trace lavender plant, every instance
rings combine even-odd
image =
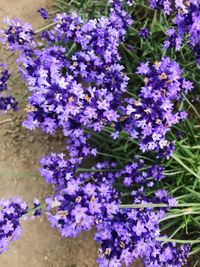
[[[0,253],[4,252],[9,242],[19,235],[20,225],[19,219],[32,211],[33,218],[39,216],[44,211],[53,228],[57,229],[64,237],[75,237],[83,231],[95,228],[96,233],[94,238],[100,246],[98,264],[102,267],[130,266],[139,257],[145,266],[160,267],[165,266],[178,267],[186,265],[188,256],[199,252],[198,240],[191,239],[199,228],[199,189],[198,145],[199,137],[197,125],[191,125],[191,114],[200,118],[196,105],[189,100],[187,95],[196,93],[198,82],[197,67],[188,48],[186,56],[178,54],[173,50],[162,50],[166,30],[169,37],[164,46],[168,47],[182,44],[185,33],[189,32],[189,44],[198,59],[199,30],[198,25],[199,1],[191,1],[187,4],[183,1],[142,1],[137,2],[113,0],[104,2],[88,1],[80,4],[74,0],[74,7],[79,13],[67,13],[68,5],[61,5],[59,0],[55,5],[65,13],[57,13],[52,23],[35,32],[30,25],[19,20],[5,20],[5,28],[2,32],[1,42],[12,51],[18,51],[17,67],[22,78],[26,82],[29,93],[26,118],[23,125],[30,130],[40,128],[45,133],[51,134],[60,129],[66,140],[66,146],[63,153],[58,154],[54,153],[40,160],[40,174],[48,184],[55,185],[52,195],[47,197],[43,205],[35,198],[32,210],[28,210],[27,205],[15,200],[3,201],[0,216]],[[6,69],[2,74],[0,81],[0,91],[6,90],[9,73]],[[176,29],[170,29],[170,15],[176,13]],[[49,13],[42,7],[38,12],[45,20],[49,20]],[[185,56],[193,63],[194,70],[189,70]],[[39,45],[35,38],[38,34],[43,45]],[[190,221],[194,222],[189,233],[187,228]],[[86,159],[93,163],[86,167]],[[94,13],[90,7],[96,4]]]
[[[14,97],[11,96],[7,94],[8,87],[7,83],[10,77],[10,73],[9,72],[5,67],[4,65],[0,65],[0,69],[2,66],[3,70],[0,71],[0,111],[3,112],[4,112],[8,111],[12,109],[12,110],[16,111],[17,107],[17,103]]]

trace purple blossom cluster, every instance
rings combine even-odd
[[[137,184],[142,185],[146,185],[149,187],[153,187],[156,181],[161,181],[164,177],[164,168],[163,166],[155,165],[150,166],[146,168],[145,168],[144,164],[144,160],[136,158],[135,156],[133,163],[130,163],[125,166],[125,168],[120,171],[118,175],[123,179],[123,184],[127,187],[132,187],[136,185]]]
[[[187,10],[187,1],[181,0],[149,0],[150,6],[153,9],[157,8],[159,10],[163,10],[166,15],[169,15],[175,10],[179,12],[186,12]],[[197,0],[192,0],[193,2],[197,2]]]
[[[27,118],[23,125],[29,129],[41,128],[48,133],[52,133],[58,128],[63,129],[64,135],[68,137],[67,146],[71,158],[78,162],[90,154],[96,155],[96,150],[88,146],[87,141],[90,136],[81,129],[91,128],[95,131],[100,132],[107,123],[117,122],[119,115],[117,109],[121,102],[121,98],[125,91],[128,83],[128,78],[124,72],[124,68],[120,63],[119,46],[125,37],[126,29],[132,21],[129,16],[122,8],[120,1],[114,1],[111,8],[109,17],[103,17],[85,22],[75,14],[69,15],[64,13],[56,15],[54,21],[56,25],[52,29],[41,34],[43,41],[49,43],[49,48],[35,50],[32,45],[23,48],[22,54],[18,61],[23,79],[26,81],[31,94],[29,98],[29,104],[27,108]]]
[[[155,62],[151,67],[149,63],[142,63],[137,69],[137,73],[145,76],[144,80],[144,84],[139,93],[139,100],[129,99],[126,100],[127,104],[123,111],[125,116],[124,123],[125,130],[129,133],[132,138],[137,138],[139,141],[139,146],[142,152],[151,151],[155,151],[159,152],[159,156],[163,157],[164,155],[169,156],[173,150],[173,144],[166,140],[166,135],[167,133],[173,125],[186,118],[187,114],[186,112],[175,111],[175,101],[181,99],[182,93],[186,93],[192,89],[193,87],[192,83],[182,78],[182,71],[177,63],[169,59],[171,58],[162,58],[160,62]]]
[[[46,20],[47,19],[49,18],[49,15],[46,9],[45,8],[42,8],[38,9],[38,12],[42,18]]]
[[[139,35],[143,40],[147,40],[149,38],[150,34],[149,30],[146,28],[141,28],[139,31]]]
[[[169,196],[165,190],[156,190],[151,198],[145,196],[144,185],[151,186],[147,180],[150,176],[155,182],[164,178],[163,168],[157,165],[148,168],[144,171],[144,162],[136,158],[135,163],[127,164],[125,168],[118,172],[111,172],[112,168],[116,168],[116,164],[107,162],[99,163],[92,167],[90,172],[79,173],[77,168],[70,171],[69,159],[64,159],[64,155],[58,155],[54,154],[42,160],[42,166],[40,173],[46,181],[55,185],[55,194],[46,200],[47,204],[47,211],[48,219],[53,227],[59,230],[64,237],[76,237],[82,230],[90,230],[93,226],[96,229],[95,240],[100,244],[99,257],[97,261],[100,267],[121,267],[124,263],[127,267],[138,258],[142,259],[145,266],[150,266],[154,267],[163,266],[179,267],[184,265],[190,248],[186,245],[176,248],[175,244],[166,243],[164,246],[158,238],[162,237],[160,233],[159,222],[165,215],[167,208],[159,208],[155,210],[152,208],[135,209],[131,208],[122,209],[118,206],[123,203],[123,196],[114,187],[115,182],[122,180],[125,186],[132,187],[129,199],[130,204],[148,204],[159,203],[168,204],[170,208],[177,205],[176,199]],[[138,189],[136,185],[140,185]]]
[[[12,51],[22,50],[31,47],[29,46],[34,47],[36,46],[35,42],[33,38],[34,33],[32,29],[32,26],[27,23],[22,22],[20,19],[9,20],[11,19],[5,18],[4,21],[6,28],[5,30],[0,30],[0,41],[5,45]]]
[[[49,43],[50,48],[45,48],[41,50],[33,49],[32,31],[26,24],[22,27],[20,27],[19,32],[26,32],[30,38],[26,39],[27,46],[23,47],[22,54],[18,61],[23,79],[27,82],[31,94],[29,98],[29,105],[27,108],[27,118],[23,125],[32,130],[39,127],[48,133],[52,133],[58,128],[62,128],[65,136],[69,139],[67,147],[70,151],[70,156],[81,158],[80,151],[86,151],[82,154],[95,154],[96,152],[86,144],[88,136],[81,128],[91,128],[95,131],[101,131],[106,124],[116,122],[119,117],[117,113],[117,108],[120,104],[121,98],[127,87],[128,79],[123,70],[124,68],[120,63],[121,58],[118,49],[120,44],[124,39],[126,29],[131,22],[129,15],[123,10],[119,1],[114,1],[110,13],[109,17],[103,17],[85,22],[76,15],[59,14],[55,17],[54,21],[56,25],[53,29],[42,33],[43,41]],[[16,39],[19,33],[14,32],[12,38],[7,33],[8,42],[11,39]],[[10,45],[15,46],[15,41]],[[9,33],[13,31],[9,27]]]
[[[54,195],[46,200],[47,204],[47,211],[48,219],[53,227],[57,229],[61,232],[62,236],[69,237],[76,237],[82,230],[90,230],[94,226],[106,218],[112,217],[118,210],[120,202],[120,194],[113,188],[112,184],[114,180],[114,174],[107,172],[103,173],[100,169],[107,167],[107,163],[98,163],[96,167],[100,170],[95,173],[85,173],[77,174],[72,176],[67,173],[65,181],[59,189],[57,188]],[[47,174],[43,173],[45,180]],[[57,169],[62,171],[63,167]],[[47,168],[45,164],[43,168]],[[59,160],[63,162],[63,159]]]
[[[8,248],[9,245],[11,241],[18,239],[20,235],[22,230],[19,222],[20,218],[27,213],[28,209],[28,205],[19,198],[13,198],[11,199],[5,200],[1,200],[0,203],[0,254],[4,253]]]
[[[4,92],[8,90],[7,82],[10,77],[10,72],[6,69],[2,70],[4,71],[0,71],[0,111],[6,112],[7,111],[13,109],[11,110],[16,110],[17,108],[17,101],[16,103],[15,98],[4,93]],[[1,64],[0,66],[1,68]],[[4,65],[3,66],[4,68]]]
[[[196,58],[198,66],[199,64],[200,66],[200,28],[199,24],[200,18],[200,2],[195,0],[191,0],[189,1],[188,2],[188,6],[186,12],[179,13],[177,14],[175,19],[174,20],[175,27],[168,30],[166,34],[167,34],[167,38],[164,44],[164,47],[167,48],[175,47],[177,49],[175,50],[180,50],[183,44],[185,37],[187,38],[187,42],[189,46],[192,50]]]
[[[41,159],[40,163],[43,167],[39,169],[41,175],[45,180],[47,183],[52,184],[58,186],[63,186],[67,184],[70,179],[75,178],[75,174],[77,171],[77,166],[69,159],[66,160],[64,154],[56,154],[54,153],[49,156]]]
[[[174,244],[166,243],[163,246],[160,241],[157,241],[160,236],[159,224],[159,220],[164,216],[163,211],[155,211],[151,209],[123,209],[109,219],[98,225],[97,226],[97,232],[95,235],[95,240],[101,245],[98,261],[100,267],[118,267],[124,266],[129,266],[137,259],[142,259],[144,266],[157,267],[163,267],[167,266],[172,267],[180,267],[187,263],[187,256],[190,249],[189,245],[182,245],[178,250]]]
[[[42,213],[42,210],[40,201],[36,198],[34,198],[33,203],[33,212],[32,219],[35,219],[36,217],[40,217]]]

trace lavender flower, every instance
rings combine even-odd
[[[174,28],[170,28],[167,32],[167,38],[164,44],[164,47],[167,48],[175,47],[177,49],[175,50],[180,50],[183,43],[185,37],[186,37],[188,41],[187,42],[190,47],[192,50],[196,58],[198,66],[199,65],[200,65],[200,29],[199,25],[200,15],[200,5],[199,1],[190,0],[189,2],[188,0],[188,6],[186,12],[178,13],[174,21],[175,26]]]
[[[7,250],[9,245],[11,241],[18,239],[21,234],[22,229],[21,228],[20,223],[19,221],[22,216],[27,213],[28,207],[26,203],[24,202],[19,198],[13,198],[11,199],[5,200],[1,200],[0,203],[0,254],[1,254]]]
[[[76,15],[58,14],[54,21],[57,23],[53,29],[42,34],[42,38],[50,44],[51,48],[47,48],[41,51],[28,49],[24,49],[22,55],[18,61],[22,77],[26,80],[31,94],[29,98],[29,105],[27,108],[27,118],[23,125],[31,130],[38,127],[43,129],[46,133],[52,133],[58,128],[62,128],[64,134],[68,139],[67,147],[71,156],[73,155],[76,161],[79,162],[86,156],[90,154],[95,155],[97,151],[87,145],[87,141],[90,136],[80,129],[82,127],[87,128],[91,128],[95,131],[101,131],[105,125],[116,121],[120,118],[117,109],[121,102],[121,98],[127,87],[128,79],[124,72],[124,68],[120,63],[119,45],[124,41],[126,29],[131,22],[129,15],[123,10],[120,1],[114,1],[110,13],[110,17],[102,17],[96,20],[91,20],[85,22]],[[69,48],[72,42],[74,50]],[[60,46],[63,42],[65,47]]]
[[[53,184],[59,186],[68,184],[69,180],[75,177],[75,174],[77,170],[77,168],[74,164],[73,165],[71,160],[65,160],[64,158],[64,154],[51,154],[49,157],[43,158],[40,162],[43,168],[39,169],[41,176],[44,177],[45,181],[50,184]]]
[[[181,0],[174,0],[176,1],[168,0],[149,0],[150,4],[150,7],[153,9],[157,8],[159,10],[163,10],[166,15],[169,15],[175,10],[182,13],[186,13],[187,11],[187,1]],[[196,2],[196,0],[191,0],[191,2]]]
[[[16,111],[17,109],[17,102],[16,102],[14,97],[10,96],[4,96],[0,95],[0,111],[5,112],[11,110],[12,110]]]
[[[38,10],[39,15],[40,14],[42,18],[46,20],[47,19],[49,18],[49,15],[46,9],[45,8],[41,8],[39,9]]]
[[[5,112],[11,110],[11,109],[15,111],[17,110],[17,101],[16,103],[15,98],[4,93],[3,95],[3,92],[8,90],[7,82],[10,77],[10,72],[6,69],[4,69],[4,70],[0,72],[0,111]],[[4,64],[3,67],[5,68]],[[0,66],[1,68],[1,64]]]
[[[52,227],[57,228],[59,232],[61,232],[62,236],[69,237],[76,237],[82,230],[90,230],[95,225],[100,223],[104,218],[111,217],[117,212],[120,203],[119,194],[112,186],[112,183],[115,175],[111,173],[104,173],[100,171],[96,173],[84,173],[79,175],[75,178],[71,176],[65,183],[64,189],[62,189],[52,197],[51,197],[46,200],[47,204],[47,211],[48,219],[51,223]],[[101,168],[107,166],[105,163],[100,163],[96,166]]]
[[[4,21],[6,28],[3,32],[3,30],[0,31],[0,41],[5,45],[7,45],[10,50],[22,50],[28,47],[35,47],[35,43],[33,37],[34,33],[31,26],[27,23],[22,22],[20,19],[9,20],[8,18],[4,20]]]
[[[150,33],[148,29],[146,28],[141,28],[139,31],[139,35],[143,40],[147,40],[149,37]]]
[[[10,77],[10,74],[8,70],[6,69],[0,72],[0,92],[8,90],[7,89],[7,82]]]
[[[150,187],[152,187],[156,181],[161,181],[164,177],[164,167],[157,165],[153,165],[149,167],[144,168],[144,160],[139,160],[136,156],[133,161],[133,163],[127,164],[124,169],[121,170],[118,174],[118,176],[122,178],[123,176],[123,182],[126,187],[132,187],[137,184],[142,185],[146,185]]]
[[[41,203],[40,202],[37,198],[34,198],[33,205],[33,209],[34,211],[32,216],[33,220],[35,217],[40,217],[42,213]]]
[[[142,63],[138,68],[137,74],[145,74],[144,85],[139,92],[139,100],[127,99],[127,105],[125,109],[125,114],[124,126],[126,131],[130,134],[131,138],[138,138],[140,148],[143,152],[148,151],[158,151],[161,158],[164,155],[169,156],[173,150],[173,144],[166,140],[166,133],[177,123],[186,118],[186,112],[175,112],[174,102],[182,98],[181,94],[182,92],[186,93],[192,89],[193,87],[192,83],[181,77],[182,72],[177,63],[172,61],[168,58],[164,58],[159,62],[155,62],[153,66],[149,66],[149,63],[146,64]]]
[[[169,15],[170,14],[172,10],[172,6],[170,5],[172,5],[171,0],[149,0],[150,4],[150,7],[153,9],[158,8],[156,9],[163,10],[165,14]]]
[[[95,235],[95,239],[101,246],[99,253],[99,257],[97,261],[100,267],[120,266],[129,266],[138,258],[142,259],[144,266],[161,267],[163,266],[180,267],[186,264],[187,258],[190,248],[188,245],[184,245],[178,248],[174,244],[166,243],[163,246],[161,241],[156,241],[160,236],[159,225],[159,221],[164,215],[164,211],[162,210],[153,211],[152,209],[124,209],[119,211],[110,218],[104,221],[100,224],[96,226],[97,232]],[[137,201],[138,204],[139,199]]]

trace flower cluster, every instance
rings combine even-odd
[[[73,176],[67,174],[67,179],[65,179],[65,184],[57,191],[56,189],[55,195],[47,199],[47,210],[48,220],[52,223],[50,224],[61,232],[62,236],[69,237],[76,237],[82,230],[90,230],[95,225],[99,224],[101,221],[113,216],[119,208],[120,200],[120,194],[111,186],[114,179],[114,174],[106,172],[105,173],[101,172],[101,169],[107,167],[107,163],[99,163],[95,166],[100,169],[95,173],[88,173],[76,174],[77,177]],[[60,169],[62,173],[62,167],[58,169]],[[46,179],[44,172],[43,174]]]
[[[175,27],[168,30],[166,34],[167,34],[167,38],[164,44],[164,47],[167,48],[175,47],[179,51],[184,41],[185,36],[187,38],[187,42],[190,47],[192,50],[196,58],[198,66],[199,65],[200,65],[200,30],[199,22],[200,18],[200,2],[195,0],[190,0],[188,5],[187,12],[185,12],[177,14],[175,20],[174,18]]]
[[[32,219],[35,219],[36,217],[40,217],[42,213],[42,210],[40,201],[36,198],[34,198],[33,205],[33,210]]]
[[[118,121],[117,107],[121,104],[121,98],[127,87],[128,79],[124,72],[124,68],[120,63],[119,46],[125,37],[126,29],[131,22],[129,15],[123,10],[120,1],[114,1],[111,8],[109,17],[103,17],[85,22],[75,14],[69,15],[64,13],[56,15],[54,20],[55,24],[53,29],[42,33],[42,37],[43,41],[48,42],[50,48],[46,48],[42,50],[35,50],[30,46],[23,49],[23,53],[18,61],[23,79],[26,81],[31,94],[29,98],[29,105],[27,108],[27,118],[23,125],[31,130],[38,127],[43,129],[46,133],[52,133],[58,128],[62,128],[65,136],[69,137],[67,147],[71,157],[76,158],[79,163],[82,158],[89,154],[95,155],[97,151],[87,146],[87,140],[90,136],[81,129],[87,128],[91,128],[95,131],[101,131],[106,124]]]
[[[64,14],[56,16],[56,20],[62,20],[61,24],[58,23],[51,34],[57,39],[61,36],[61,38],[65,38],[66,45],[71,41],[81,46],[80,51],[75,51],[69,60],[65,55],[70,53],[66,48],[58,47],[54,47],[46,49],[38,54],[36,59],[30,60],[26,62],[23,74],[27,81],[32,94],[29,101],[34,111],[30,112],[28,116],[29,129],[38,125],[48,132],[52,132],[58,126],[64,127],[65,131],[70,130],[73,124],[77,125],[81,124],[88,127],[91,127],[98,131],[102,129],[103,125],[107,122],[116,121],[118,117],[116,110],[120,98],[126,87],[128,79],[123,72],[123,66],[119,64],[120,57],[118,52],[118,48],[124,31],[120,30],[121,25],[113,14],[110,19],[103,17],[98,20],[92,20],[80,26],[79,19],[75,17],[73,23],[72,18]],[[59,32],[57,38],[55,31]]]
[[[38,12],[42,18],[46,20],[47,19],[49,18],[49,15],[46,9],[45,8],[42,8],[38,9]]]
[[[184,13],[185,12],[187,11],[187,3],[184,3],[188,1],[180,0],[174,0],[176,1],[168,0],[149,0],[150,4],[150,7],[153,9],[158,8],[156,9],[163,10],[166,15],[170,15],[174,10],[177,10]],[[190,1],[196,2],[196,0],[192,0]]]
[[[18,50],[23,50],[30,46],[35,47],[36,45],[33,38],[34,33],[32,29],[32,26],[27,23],[22,22],[20,19],[9,20],[8,18],[4,20],[4,21],[6,28],[5,30],[1,30],[0,33],[0,41],[10,49],[15,51]]]
[[[57,186],[62,186],[67,184],[69,180],[75,177],[75,174],[77,170],[77,165],[73,164],[71,160],[67,160],[64,158],[65,154],[56,154],[54,153],[49,156],[44,158],[40,161],[41,166],[43,167],[39,169],[41,175],[45,180],[47,183],[56,185]]]
[[[154,181],[164,179],[163,168],[157,165],[147,168],[146,172],[143,170],[144,166],[144,162],[136,158],[134,163],[127,165],[124,170],[117,172],[107,171],[117,167],[115,163],[108,164],[107,162],[99,163],[92,167],[90,173],[86,172],[78,173],[79,169],[74,169],[70,161],[65,159],[63,154],[58,155],[53,154],[41,161],[42,167],[40,170],[41,174],[47,182],[56,185],[54,195],[46,200],[48,219],[53,227],[59,230],[64,237],[76,237],[82,230],[89,230],[94,226],[96,230],[95,239],[101,246],[98,262],[99,266],[106,267],[121,267],[124,262],[128,266],[140,257],[146,265],[151,266],[168,266],[179,267],[186,263],[186,258],[190,248],[186,244],[179,249],[173,244],[166,243],[165,246],[157,239],[161,237],[159,227],[159,222],[165,215],[166,208],[162,207],[154,211],[153,208],[133,209],[122,209],[118,207],[122,202],[122,195],[114,189],[113,184],[118,180],[122,180],[125,186],[132,186],[133,191],[130,193],[133,200],[132,204],[139,204],[143,205],[148,204],[159,203],[168,204],[169,208],[177,205],[176,199],[170,197],[165,190],[155,190],[153,198],[145,197],[144,187],[135,188],[136,183],[140,186],[149,183],[147,178],[151,176]]]
[[[16,110],[17,106],[17,102],[15,101],[14,97],[6,95],[3,95],[3,92],[8,90],[7,82],[10,77],[10,74],[8,70],[6,69],[2,70],[4,71],[0,71],[0,111],[4,111],[3,112],[13,109],[14,110]],[[0,66],[1,68],[1,64]]]
[[[136,185],[137,184],[142,185],[146,185],[150,187],[152,187],[156,181],[161,181],[164,177],[164,167],[157,165],[153,165],[145,168],[144,165],[144,160],[136,158],[135,156],[133,164],[132,162],[126,165],[124,169],[119,172],[118,176],[122,178],[123,178],[123,184],[127,187],[132,187]]]
[[[141,28],[139,31],[139,35],[143,40],[147,40],[149,38],[150,34],[149,30],[146,28]]]
[[[124,113],[125,117],[124,124],[126,131],[130,134],[132,138],[138,138],[140,148],[143,152],[148,151],[158,151],[160,156],[166,155],[169,156],[173,149],[173,144],[166,140],[166,135],[167,133],[173,125],[186,118],[187,114],[186,112],[175,111],[175,101],[181,99],[182,93],[186,93],[193,88],[192,83],[181,77],[182,72],[179,66],[176,62],[170,60],[170,58],[162,58],[161,62],[156,62],[151,66],[147,63],[142,63],[137,69],[137,73],[145,76],[144,81],[145,85],[141,89],[139,93],[139,100],[127,99],[127,105],[125,108]]]
[[[174,267],[180,267],[185,264],[190,247],[188,245],[184,245],[177,249],[174,244],[166,243],[164,245],[158,240],[161,236],[159,226],[159,222],[163,217],[165,213],[162,209],[155,211],[151,208],[147,208],[143,209],[121,209],[113,216],[97,226],[97,232],[95,235],[95,239],[101,246],[98,261],[100,267],[120,267],[124,265],[129,266],[138,258],[142,259],[144,266],[159,267],[169,266]],[[134,203],[148,203],[136,195]]]
[[[150,7],[153,9],[158,8],[156,9],[163,10],[164,10],[165,14],[169,15],[171,12],[172,11],[171,2],[170,0],[152,0],[148,1],[150,2]]]
[[[10,78],[10,74],[8,70],[7,69],[2,71],[1,70],[0,83],[0,92],[4,91],[8,89],[7,84],[8,79]]]
[[[27,213],[28,207],[26,203],[24,202],[19,198],[13,198],[11,199],[5,200],[1,200],[0,203],[0,254],[1,254],[7,250],[9,245],[11,241],[18,239],[20,235],[22,230],[21,229],[20,223],[19,221],[21,217]]]

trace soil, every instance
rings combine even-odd
[[[63,140],[58,136],[47,136],[38,131],[28,131],[21,126],[24,115],[22,111],[16,114],[0,115],[0,198],[12,197],[14,195],[20,196],[30,203],[35,196],[41,200],[47,197],[51,190],[43,181],[37,173],[38,163],[41,157],[48,154],[52,151],[60,151],[63,146]],[[30,222],[23,222],[23,234],[21,238],[11,244],[9,251],[0,256],[0,267],[96,267],[97,246],[93,240],[93,233],[82,233],[78,239],[68,239],[62,238],[58,232],[51,227],[44,217]],[[0,21],[7,16],[14,18],[18,17],[32,24],[35,29],[41,27],[44,23],[36,12],[39,7],[47,7],[51,4],[50,0],[0,0]],[[7,52],[0,44],[0,62],[9,62],[12,70],[16,69],[14,66],[15,56],[9,57]],[[13,94],[22,95],[25,93],[24,87],[17,79],[10,85]],[[2,124],[6,120],[8,121]]]

